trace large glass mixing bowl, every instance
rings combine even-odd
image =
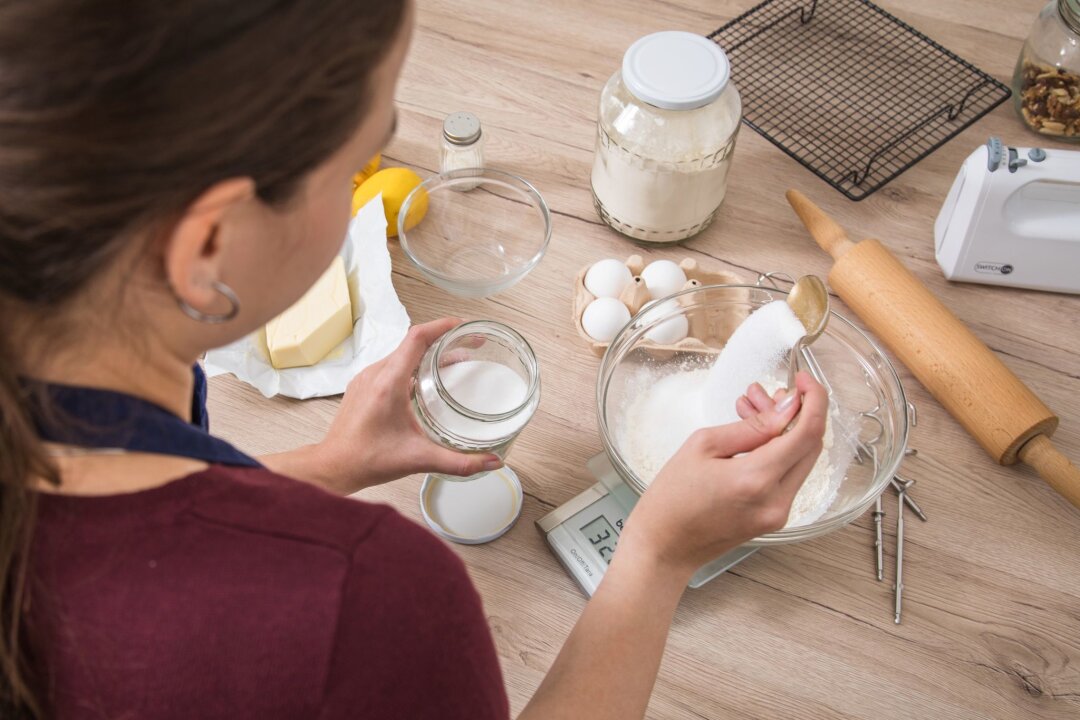
[[[809,362],[815,363],[829,390],[831,400],[846,418],[849,431],[832,452],[849,453],[847,467],[832,502],[820,517],[806,524],[787,527],[751,540],[750,545],[782,544],[814,538],[846,525],[864,513],[890,481],[902,460],[908,434],[908,404],[898,377],[888,358],[867,336],[842,316],[832,312],[825,332],[810,348]],[[775,300],[786,300],[786,291],[752,286],[718,285],[689,289],[672,296],[673,301],[647,306],[618,333],[601,361],[597,390],[599,424],[605,450],[618,475],[635,493],[643,493],[648,484],[635,473],[627,459],[624,426],[630,419],[628,409],[641,388],[671,373],[709,367],[735,328],[755,309]],[[692,337],[674,346],[660,346],[645,337],[650,330],[680,315],[686,316]]]

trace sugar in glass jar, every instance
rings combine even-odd
[[[466,322],[447,332],[429,348],[418,367],[413,394],[413,409],[420,426],[432,440],[448,448],[464,452],[491,453],[504,459],[513,442],[535,413],[540,399],[540,380],[539,363],[530,345],[521,335],[506,325],[488,320]],[[450,480],[472,480],[485,473],[468,477],[440,476]]]

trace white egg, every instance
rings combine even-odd
[[[645,267],[641,275],[653,299],[663,298],[681,290],[688,280],[685,273],[675,262],[668,260],[657,260]]]
[[[632,274],[625,264],[615,259],[604,259],[593,264],[586,273],[584,283],[587,290],[597,298],[604,297],[617,298],[628,284],[632,282]]]
[[[645,338],[659,344],[668,345],[674,344],[687,337],[689,328],[688,320],[685,314],[680,313],[657,324],[645,333]],[[659,315],[665,315],[677,309],[676,301],[668,301],[660,303],[654,301],[645,308],[655,308],[655,312]],[[647,315],[643,320],[649,322]]]
[[[616,298],[608,297],[602,297],[594,300],[585,309],[582,316],[582,325],[586,333],[595,340],[599,342],[610,342],[624,325],[629,322],[631,316],[628,308]]]

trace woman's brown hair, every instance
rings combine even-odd
[[[114,261],[126,244],[174,221],[200,193],[216,182],[231,177],[252,177],[260,198],[271,204],[286,203],[307,174],[345,143],[364,115],[371,75],[398,33],[405,13],[404,1],[383,0],[0,0],[0,717],[41,713],[42,705],[32,690],[32,674],[20,652],[19,626],[26,589],[35,495],[27,486],[31,478],[59,479],[38,439],[21,378],[33,374],[13,342],[8,318],[30,319],[59,313]]]

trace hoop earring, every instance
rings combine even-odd
[[[240,309],[239,299],[233,290],[228,286],[220,281],[215,280],[210,283],[212,288],[224,296],[230,304],[229,310],[221,314],[211,314],[205,313],[193,307],[177,295],[176,299],[179,307],[190,319],[207,324],[220,324],[231,320],[236,317]]]

